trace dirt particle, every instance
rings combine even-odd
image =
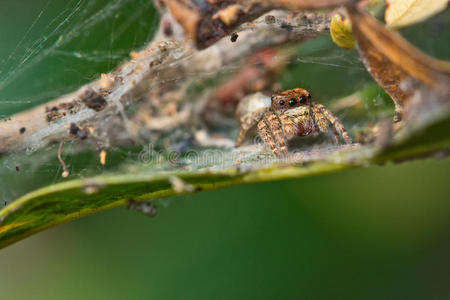
[[[239,36],[235,31],[234,34],[233,32],[230,39],[232,43],[233,41],[233,43],[236,42]]]
[[[268,24],[274,24],[276,22],[276,18],[272,15],[266,15],[265,18],[265,23]]]
[[[171,22],[167,20],[165,20],[162,25],[164,35],[168,37],[172,36],[173,35],[173,31]]]
[[[82,105],[81,104],[79,100],[72,100],[74,101],[60,103],[56,106],[50,107],[46,107],[46,118],[47,122],[52,122],[64,117],[68,114],[74,114],[78,112]]]
[[[103,73],[101,75],[100,84],[99,82],[100,88],[101,90],[106,91],[110,90],[113,87],[114,83],[114,78],[111,74],[107,74]]]
[[[402,117],[401,112],[397,111],[396,112],[395,110],[393,119],[394,123],[397,123],[401,121],[402,119]]]
[[[194,191],[195,191],[195,187],[192,185],[184,181],[180,178],[175,176],[173,176],[169,178],[170,184],[171,182],[172,187],[176,193],[190,193]]]
[[[70,126],[70,127],[69,131],[71,135],[77,135],[80,129],[75,123],[71,123]]]
[[[102,184],[98,184],[92,183],[94,184],[89,184],[85,185],[82,189],[83,193],[87,194],[85,195],[90,195],[98,193],[99,191],[105,187],[106,186]]]
[[[285,22],[283,22],[280,27],[283,29],[285,29],[290,32],[293,31],[293,26]]]
[[[89,134],[87,130],[83,129],[81,130],[79,130],[78,134],[77,134],[80,139],[83,140],[87,138],[88,138]]]
[[[241,9],[239,5],[235,4],[236,5],[230,5],[218,11],[212,18],[215,19],[219,19],[227,26],[232,26],[239,18],[239,17],[242,13]]]
[[[133,199],[128,199],[127,202],[126,207],[131,210],[135,210],[143,213],[150,217],[153,217],[157,215],[157,208],[153,203],[145,201],[137,201]]]
[[[60,103],[58,106],[58,110],[60,111],[64,111],[65,113],[74,114],[78,112],[81,107],[81,102],[80,104],[79,100],[72,100],[74,101]]]
[[[123,83],[123,77],[119,76],[116,76],[114,79],[115,81],[121,84]]]
[[[56,120],[64,116],[58,112],[58,108],[55,106],[54,106],[50,108],[48,107],[46,107],[46,120],[47,122],[51,122]]]
[[[104,150],[102,150],[99,155],[100,159],[100,163],[103,165],[107,164],[106,163],[107,152]]]
[[[107,103],[103,96],[91,89],[89,89],[81,96],[81,100],[87,107],[96,111],[100,111],[102,110],[106,107]]]
[[[86,128],[83,129],[78,126],[77,124],[73,123],[71,123],[69,129],[69,133],[74,136],[76,136],[82,140],[86,139],[89,135],[88,129]]]

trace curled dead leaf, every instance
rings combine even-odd
[[[448,62],[437,60],[425,54],[412,45],[397,33],[388,29],[374,18],[368,14],[361,11],[357,8],[353,6],[347,6],[347,12],[351,22],[354,36],[357,42],[358,48],[364,64],[369,72],[378,84],[385,89],[395,103],[397,115],[402,118],[403,111],[411,100],[415,97],[417,91],[432,91],[435,97],[422,97],[423,100],[440,102],[448,104],[450,100],[450,66]]]
[[[416,23],[420,22],[444,10],[447,6],[449,0],[387,0],[386,3],[385,20],[387,25],[394,28],[398,28],[410,25]]]

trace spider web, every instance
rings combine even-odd
[[[156,14],[149,0],[73,0],[68,2],[53,0],[29,1],[30,14],[36,14],[35,19],[30,19],[28,28],[15,33],[16,44],[11,43],[12,47],[3,48],[0,63],[0,118],[45,102],[52,98],[74,89],[98,76],[100,72],[110,71],[117,63],[127,57],[131,49],[139,48],[148,40],[157,24]],[[2,24],[3,31],[7,31],[8,25]],[[12,22],[6,18],[4,22]],[[24,3],[19,3],[22,8]]]
[[[0,119],[15,113],[47,102],[61,95],[72,91],[86,83],[98,78],[101,73],[110,71],[121,61],[127,58],[131,50],[140,48],[150,40],[158,24],[158,18],[150,0],[72,0],[67,2],[60,0],[28,0],[29,6],[23,5],[23,1],[10,11],[29,16],[26,21],[16,22],[18,26],[23,23],[27,25],[17,28],[6,49],[0,49],[0,93]],[[309,90],[322,101],[326,102],[349,94],[370,80],[356,53],[337,48],[329,38],[313,40],[307,47],[299,46],[297,55],[291,59],[287,71],[283,73],[280,80],[284,89],[293,88],[301,86]],[[30,153],[16,153],[0,159],[0,208],[5,201],[9,202],[29,191],[61,180],[62,168],[56,157],[57,145],[50,145],[41,151]],[[63,157],[68,165],[72,179],[79,178],[115,170],[124,162],[136,163],[136,149],[108,149],[108,167],[99,166],[98,155],[94,152],[78,152],[76,143],[69,142],[64,145]],[[12,22],[11,18],[3,19],[6,10],[1,10],[0,15],[0,33],[5,34],[11,31],[5,23]],[[223,68],[223,74],[231,74],[240,67],[236,65],[230,65]],[[353,84],[341,84],[344,77]],[[23,11],[23,7],[28,7],[30,11]]]
[[[69,1],[51,0],[9,2],[3,5],[0,14],[0,36],[4,37],[0,51],[0,120],[16,113],[44,103],[63,94],[73,91],[85,83],[99,77],[100,73],[109,72],[120,62],[127,58],[131,50],[140,48],[150,40],[159,22],[155,9],[150,0],[73,0]],[[47,184],[61,180],[61,166],[55,158],[55,148],[53,144],[37,154],[23,153],[16,153],[0,159],[0,207],[29,191]],[[72,156],[67,162],[74,178],[81,177],[101,169],[98,165],[98,157],[83,153]],[[117,150],[118,156],[125,157],[128,152]],[[67,143],[66,147],[70,149],[73,144]],[[96,165],[93,170],[89,165]],[[38,159],[33,155],[39,155]]]

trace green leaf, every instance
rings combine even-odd
[[[177,172],[170,172],[163,174],[130,174],[106,176],[102,176],[86,179],[69,181],[49,186],[30,193],[20,198],[0,211],[0,248],[50,227],[101,211],[126,204],[127,199],[140,200],[156,199],[191,192],[187,191],[176,191],[170,180],[175,176],[194,187],[196,192],[216,189],[232,185],[309,176],[341,170],[352,166],[346,163],[324,162],[314,162],[307,166],[280,166],[247,172],[240,172],[237,168],[233,168],[217,171]]]
[[[300,147],[303,151],[286,160],[270,160],[272,155],[251,147],[235,149],[212,150],[220,155],[218,163],[210,160],[211,149],[202,149],[198,156],[201,160],[193,164],[188,157],[181,158],[174,167],[166,158],[155,164],[133,163],[122,169],[122,162],[130,160],[130,149],[108,149],[108,166],[100,166],[95,152],[73,155],[64,158],[71,167],[71,173],[84,178],[62,182],[38,189],[19,198],[0,210],[0,248],[4,247],[42,230],[91,214],[126,204],[129,200],[144,201],[177,195],[221,188],[234,185],[306,177],[348,169],[410,159],[436,152],[448,151],[450,143],[450,120],[447,107],[442,115],[429,117],[429,121],[399,133],[389,145],[367,146],[356,145],[341,147]],[[303,63],[296,64],[290,71],[283,72],[282,84],[287,88],[298,87],[299,83],[305,86],[311,86],[317,99],[328,101],[350,93],[365,85],[368,77],[359,63],[355,64],[357,54],[333,47],[325,39],[318,39],[299,49],[298,60]],[[2,193],[6,194],[3,199],[11,200],[16,195],[54,181],[61,172],[56,161],[56,151],[54,145],[32,154],[26,153],[15,153],[1,159]],[[376,101],[379,90],[362,92],[362,99],[361,116],[352,122],[345,118],[346,127],[354,133],[364,124],[357,120],[367,119],[364,113],[384,112],[388,105],[382,101]],[[386,114],[377,114],[372,119],[385,118]],[[345,74],[347,84],[341,84]],[[95,176],[100,171],[104,175]],[[113,174],[105,174],[113,170]]]
[[[73,180],[41,188],[18,199],[0,211],[0,249],[33,234],[54,226],[98,212],[126,204],[128,200],[143,201],[189,193],[216,189],[235,185],[304,177],[339,171],[347,169],[410,159],[438,151],[448,151],[450,144],[450,118],[447,113],[440,117],[436,116],[426,127],[401,132],[391,145],[385,148],[368,147],[355,145],[338,147],[333,149],[312,150],[299,156],[293,156],[285,161],[270,161],[271,155],[252,150],[241,154],[245,159],[237,163],[235,159],[237,152],[229,150],[222,153],[222,167],[212,163],[202,166],[198,164],[193,171],[177,170],[168,171],[163,169],[147,168],[140,167],[137,171],[120,174]],[[191,188],[183,189],[172,182],[174,177]],[[207,157],[209,152],[201,152],[199,157],[211,162],[211,157]],[[188,163],[188,157],[179,161]]]

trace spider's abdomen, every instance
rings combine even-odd
[[[236,117],[238,121],[239,119],[245,115],[251,114],[251,113],[265,110],[269,110],[271,103],[270,97],[267,96],[261,93],[256,93],[245,97],[240,101],[236,110]]]

